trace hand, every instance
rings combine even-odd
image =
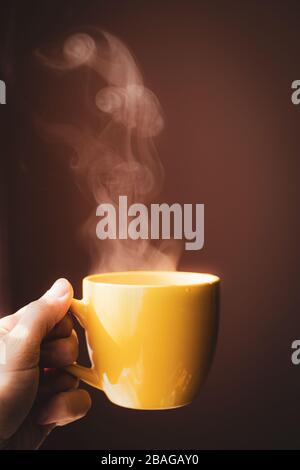
[[[91,405],[90,395],[84,390],[78,390],[78,380],[69,374],[59,369],[72,363],[76,360],[78,352],[78,344],[71,317],[67,314],[73,295],[73,291],[69,281],[60,278],[41,298],[24,307],[14,314],[0,319],[0,447],[12,449],[28,449],[37,448],[54,427],[67,424],[85,415]]]

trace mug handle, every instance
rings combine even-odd
[[[95,371],[93,367],[90,368],[82,366],[76,363],[71,365],[63,368],[68,372],[79,379],[92,386],[98,388],[100,388],[98,379]],[[81,300],[73,299],[70,307],[71,311],[79,322],[81,326],[85,329],[87,312],[86,309],[86,304]]]

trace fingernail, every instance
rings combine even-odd
[[[66,294],[70,292],[70,286],[69,282],[66,279],[62,278],[58,279],[46,293],[47,296],[49,296],[57,298],[61,298],[65,296]]]

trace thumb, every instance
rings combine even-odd
[[[67,280],[62,278],[57,280],[47,292],[43,296],[24,307],[18,312],[20,319],[11,332],[11,335],[22,336],[35,344],[40,344],[44,338],[65,315],[69,309],[73,295],[73,290],[71,285]]]

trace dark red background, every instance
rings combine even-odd
[[[300,337],[299,294],[299,219],[298,202],[300,108],[291,104],[291,81],[300,78],[300,7],[297,1],[142,1],[53,1],[0,2],[0,78],[7,81],[7,105],[0,108],[1,190],[1,238],[2,314],[13,310],[41,294],[56,277],[67,276],[74,285],[78,297],[81,293],[80,280],[88,271],[88,257],[76,234],[90,208],[71,178],[66,149],[46,143],[34,125],[36,113],[63,109],[70,114],[76,109],[76,77],[74,84],[46,76],[34,62],[33,50],[54,40],[62,33],[82,25],[95,24],[119,36],[133,51],[144,73],[146,83],[158,96],[165,111],[167,126],[158,143],[166,174],[165,192],[160,200],[205,204],[205,246],[202,251],[185,253],[179,268],[213,272],[222,277],[221,321],[217,352],[209,378],[198,399],[187,408],[161,412],[130,411],[112,405],[103,394],[91,389],[93,408],[84,420],[53,432],[42,448],[49,449],[171,448],[175,449],[254,448],[294,448],[299,446],[300,398],[300,368],[291,365],[291,341]]]

